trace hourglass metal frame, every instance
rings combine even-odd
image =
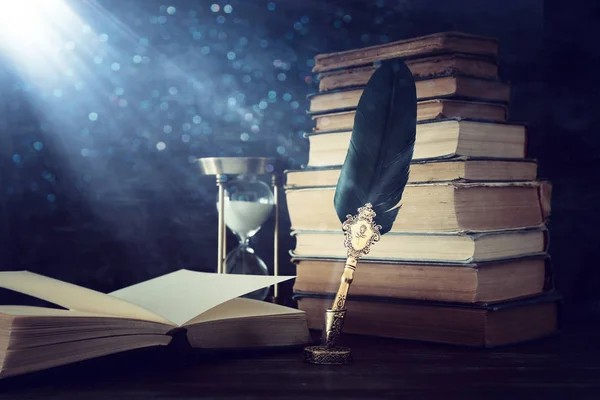
[[[217,273],[222,274],[226,273],[225,265],[226,255],[226,229],[224,212],[225,194],[225,189],[227,185],[228,175],[238,175],[249,174],[267,176],[271,176],[271,186],[273,191],[275,220],[274,223],[274,241],[273,272],[275,277],[279,275],[278,255],[279,219],[279,176],[276,167],[276,159],[272,158],[256,157],[209,157],[205,158],[198,158],[197,161],[201,174],[216,176],[216,184],[218,188],[218,224]],[[274,284],[274,300],[278,299],[278,285]]]

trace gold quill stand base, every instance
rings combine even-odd
[[[331,348],[324,346],[312,346],[304,348],[304,360],[312,364],[333,365],[348,364],[352,362],[352,356],[351,349],[347,347],[338,346]]]
[[[342,330],[346,309],[337,310],[329,309],[326,310],[325,325],[322,334],[323,334],[322,341],[325,345],[317,346],[311,346],[304,349],[304,357],[305,361],[315,364],[349,364],[352,360],[351,348],[345,347],[335,346]]]
[[[323,331],[323,345],[306,347],[303,352],[305,361],[315,364],[346,364],[352,362],[351,348],[335,346],[341,334],[346,313],[346,302],[349,290],[358,261],[361,256],[369,253],[371,245],[380,239],[380,232],[381,226],[375,224],[374,219],[376,214],[372,209],[372,205],[368,203],[359,208],[357,216],[347,215],[342,227],[345,234],[344,244],[347,249],[347,259],[339,288],[331,309],[326,310],[325,321],[325,327]]]

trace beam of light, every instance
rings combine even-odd
[[[0,47],[2,51],[12,62],[21,76],[35,83],[46,83],[58,79],[58,75],[67,69],[67,64],[63,54],[73,50],[74,43],[64,39],[68,34],[74,32],[75,27],[81,28],[81,22],[76,14],[61,0],[3,0],[0,15]]]
[[[15,146],[14,163],[19,167],[35,167],[41,173],[36,180],[32,173],[30,187],[60,211],[59,216],[75,213],[67,221],[102,221],[117,239],[138,247],[140,254],[160,261],[161,236],[152,234],[145,223],[157,215],[155,205],[160,205],[165,217],[195,234],[188,215],[172,205],[178,204],[182,190],[207,204],[214,204],[214,196],[190,166],[197,156],[244,154],[244,148],[259,150],[253,140],[262,141],[274,120],[286,117],[275,106],[288,96],[279,90],[280,75],[288,72],[294,51],[282,40],[266,41],[264,29],[244,25],[242,38],[226,41],[225,29],[232,38],[241,26],[237,24],[255,13],[232,13],[232,6],[207,10],[207,3],[179,1],[183,5],[154,7],[161,1],[123,1],[115,10],[105,9],[93,0],[0,0],[0,57],[9,61],[11,85],[4,85],[3,101],[32,104],[38,120],[14,113],[13,125],[28,124],[27,129],[17,129],[19,146]],[[262,93],[251,90],[255,83],[263,85]],[[274,117],[269,121],[265,116],[266,107]],[[84,207],[71,207],[79,201],[87,202]],[[154,205],[147,205],[139,199],[152,199]],[[113,204],[130,212],[131,216],[117,210]],[[273,67],[279,69],[273,76],[270,71]],[[95,216],[87,220],[87,210]]]
[[[131,60],[132,55],[123,56],[123,52],[129,50],[141,60],[152,62],[152,67],[138,63],[139,79],[149,82],[169,79],[193,88],[185,94],[181,90],[175,95],[169,94],[163,97],[168,102],[178,102],[185,106],[191,106],[212,111],[220,107],[219,113],[233,113],[245,123],[243,129],[257,133],[263,118],[263,110],[257,105],[253,107],[246,106],[241,88],[217,81],[216,77],[220,77],[222,65],[203,64],[200,69],[193,66],[199,50],[189,50],[169,59],[161,56],[146,45],[140,44],[143,38],[96,2],[85,2],[84,8],[93,19],[89,22],[101,29],[109,29],[112,33],[110,38],[101,31],[95,32],[69,5],[68,0],[2,0],[4,4],[0,19],[0,49],[10,60],[17,74],[29,85],[34,85],[43,98],[66,97],[70,89],[77,87],[78,104],[88,103],[90,109],[89,114],[95,117],[99,108],[107,108],[106,98],[114,98],[113,89],[123,86],[125,82],[117,83],[118,77],[114,73],[109,86],[105,81],[109,75],[103,67],[121,69],[124,65],[112,62],[126,57]],[[113,34],[120,38],[119,47],[115,48],[111,45]],[[149,118],[130,108],[130,112],[138,118]],[[214,102],[215,97],[222,101]],[[52,110],[47,114],[56,114]]]
[[[14,73],[22,79],[21,92],[37,105],[37,111],[44,115],[44,135],[61,141],[67,157],[77,170],[101,169],[119,157],[112,157],[118,150],[121,158],[134,159],[137,169],[144,162],[142,157],[127,157],[145,148],[169,154],[170,148],[189,148],[183,159],[192,163],[201,146],[211,143],[214,130],[240,121],[235,136],[240,142],[259,135],[267,104],[271,99],[271,92],[259,104],[249,105],[242,85],[223,69],[224,65],[238,63],[237,69],[247,68],[247,76],[261,65],[251,56],[242,57],[247,40],[240,46],[229,48],[209,37],[208,30],[197,20],[192,27],[183,26],[187,16],[177,14],[174,7],[166,8],[159,19],[138,5],[129,7],[134,13],[152,24],[161,21],[153,32],[164,32],[160,35],[140,36],[132,27],[137,23],[126,23],[94,1],[42,0],[0,0],[3,6],[0,15],[0,53],[9,59]],[[101,180],[108,182],[107,175],[98,173],[94,179],[87,177],[84,187],[99,190],[102,185],[112,189],[123,185],[113,182],[102,184]],[[192,44],[186,43],[185,36],[204,31],[202,38],[194,36]],[[184,38],[182,43],[167,40],[171,36]],[[142,167],[149,171],[154,168],[149,164]]]

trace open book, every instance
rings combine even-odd
[[[190,346],[201,348],[247,348],[288,346],[308,343],[310,339],[304,312],[270,303],[237,297],[293,277],[282,277],[214,274],[180,270],[106,295],[102,293],[26,271],[12,272],[0,272],[0,287],[36,297],[65,308],[59,309],[25,306],[0,306],[0,378],[44,369],[110,354],[145,347],[167,345],[171,340],[170,332],[185,328]]]

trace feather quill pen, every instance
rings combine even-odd
[[[399,210],[398,206],[408,179],[410,163],[412,159],[415,138],[417,105],[415,84],[410,70],[399,60],[382,63],[373,75],[364,90],[358,104],[349,149],[336,188],[334,204],[338,216],[342,224],[346,219],[346,215],[356,213],[359,208],[370,202],[376,215],[375,222],[381,226],[380,234],[385,234],[390,230]]]
[[[345,245],[348,250],[348,256],[342,277],[340,287],[336,295],[332,308],[327,311],[324,341],[329,348],[334,346],[340,333],[346,309],[346,299],[359,258],[369,252],[370,246],[391,229],[400,209],[400,203],[405,185],[407,184],[415,140],[417,104],[415,83],[410,71],[401,60],[391,60],[382,63],[370,79],[364,89],[358,104],[350,144],[337,185],[334,200],[334,206],[345,233]]]

